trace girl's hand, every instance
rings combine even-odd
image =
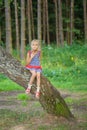
[[[28,65],[31,61],[33,58],[37,53],[32,52],[31,54],[27,53],[26,64]]]
[[[31,55],[31,59],[37,54],[32,52]]]

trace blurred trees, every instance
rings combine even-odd
[[[25,57],[25,0],[21,0],[21,45],[20,52],[21,52],[20,54],[22,61]]]
[[[72,45],[73,39],[73,35],[74,23],[74,0],[71,0],[70,11],[70,45]]]
[[[83,0],[83,4],[84,12],[84,32],[85,42],[87,42],[87,0]]]
[[[27,44],[31,42],[32,39],[37,38],[42,41],[42,43],[50,44],[53,43],[58,45],[56,46],[63,46],[65,41],[70,45],[72,45],[74,41],[78,41],[82,40],[86,41],[87,37],[87,4],[86,0],[79,1],[79,0],[76,1],[72,0],[39,0],[35,1],[29,0],[23,1],[25,0],[1,0],[0,3],[0,43],[4,43],[7,49],[7,51],[10,51],[11,53],[12,46],[18,50],[18,52],[20,48],[21,56],[22,60],[24,58],[25,48],[25,43]]]
[[[19,45],[19,28],[18,15],[17,2],[17,0],[14,0],[15,10],[15,20],[16,32],[16,40],[15,38],[16,42],[17,54],[19,55],[20,46]]]
[[[38,34],[38,38],[41,42],[42,36],[41,38],[42,34],[41,36],[42,32],[41,31],[41,0],[38,0],[37,9],[38,10],[37,13],[37,30]]]
[[[5,21],[6,25],[6,48],[7,52],[12,53],[12,41],[11,28],[11,22],[10,9],[10,5],[9,0],[5,0],[5,19],[6,23]]]

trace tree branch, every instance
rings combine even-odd
[[[65,117],[69,119],[74,119],[74,117],[70,111],[67,105],[60,94],[57,89],[53,87],[53,86],[47,78],[45,78],[42,74],[41,77],[41,91],[40,98],[39,100],[44,109],[49,113],[57,116],[61,116]],[[19,61],[13,57],[8,53],[1,47],[0,48],[0,73],[2,73],[9,77],[12,80],[26,89],[31,75],[31,73],[23,67]],[[31,91],[32,95],[35,92],[36,88],[36,81],[35,81]]]

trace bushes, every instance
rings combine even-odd
[[[87,54],[87,45],[82,46],[80,45],[76,45],[68,46],[66,44],[64,48],[56,48],[55,46],[51,46],[45,47],[41,50],[43,50],[43,58],[42,62],[43,70],[43,74],[48,78],[49,78],[52,83],[58,87],[63,88],[65,85],[67,90],[67,83],[69,87],[74,86],[76,87],[77,85],[80,86],[80,84],[87,84],[87,80],[86,82],[87,76],[87,70],[86,68],[87,62],[86,58]]]
[[[85,85],[87,85],[87,53],[87,45],[82,45],[84,46],[78,45],[73,44],[72,46],[65,45],[65,47],[59,48],[55,48],[57,47],[53,45],[51,46],[43,46],[42,49],[42,59],[41,63],[43,68],[43,75],[45,75],[54,85],[54,86],[62,88],[66,86],[66,90],[67,88],[67,84],[69,87],[73,86],[80,86],[82,83],[83,87]],[[2,92],[2,85],[4,90],[5,88],[6,90],[9,89],[9,80],[8,78],[2,75],[0,75],[0,87]],[[16,85],[13,86],[13,83],[10,86],[12,86],[10,89],[12,90],[12,89],[16,88]],[[17,51],[13,51],[15,56],[17,57],[16,52]],[[28,50],[28,47],[26,47],[26,50]],[[7,89],[6,88],[6,87],[8,83],[8,86]],[[18,85],[17,90],[19,87]],[[11,81],[10,82],[11,84]]]

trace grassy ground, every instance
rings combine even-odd
[[[60,48],[58,49],[53,46],[44,47],[42,48],[43,54],[42,59],[43,73],[51,82],[61,93],[69,107],[72,112],[76,118],[78,122],[70,122],[63,118],[58,118],[48,114],[43,110],[40,104],[32,95],[29,97],[24,94],[24,89],[15,83],[14,83],[6,77],[4,75],[0,75],[0,130],[86,130],[87,128],[87,66],[87,47],[86,45],[82,46],[78,45],[73,45],[72,47],[66,46],[64,48]]]
[[[75,122],[71,122],[62,117],[58,118],[55,116],[50,115],[45,112],[47,111],[44,111],[40,103],[31,95],[30,94],[29,98],[24,98],[26,97],[23,92],[25,92],[22,90],[15,90],[17,91],[1,92],[0,95],[0,130],[86,130],[87,126],[87,93],[85,94],[79,93],[81,94],[72,93],[65,91],[62,92],[60,89],[60,91],[63,97],[66,97],[65,100],[67,103],[70,109],[74,115],[77,121]]]

